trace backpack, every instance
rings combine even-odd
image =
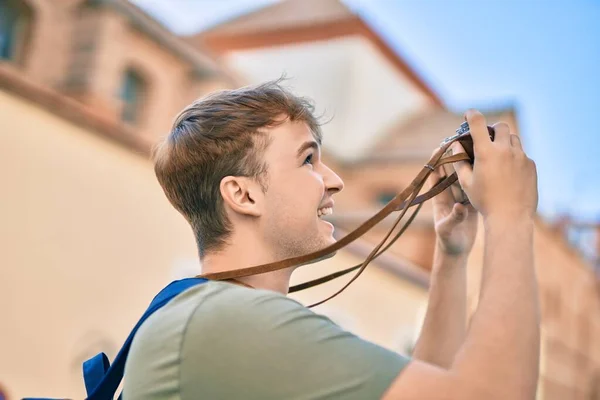
[[[174,281],[159,292],[152,301],[147,309],[133,329],[127,338],[123,346],[118,353],[112,365],[110,363],[107,356],[103,352],[96,355],[83,363],[83,369],[84,381],[88,400],[112,400],[119,385],[123,377],[126,360],[135,334],[144,321],[156,311],[165,305],[172,299],[184,291],[194,286],[207,282],[209,280],[202,278],[185,278],[185,279]],[[22,400],[53,400],[44,398],[25,398]],[[122,400],[122,393],[117,399]]]

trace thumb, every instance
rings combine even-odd
[[[453,222],[457,224],[463,221],[467,218],[468,214],[468,210],[467,209],[464,205],[459,203],[455,203],[452,210],[451,215],[450,213],[450,218]]]

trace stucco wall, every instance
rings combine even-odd
[[[127,150],[70,124],[16,97],[0,91],[0,178],[3,184],[0,211],[0,270],[0,319],[2,323],[2,339],[0,343],[0,376],[12,398],[37,395],[83,397],[80,367],[85,357],[105,349],[112,357],[155,293],[172,278],[177,266],[196,259],[196,250],[192,234],[186,223],[168,203],[154,176],[151,163]]]

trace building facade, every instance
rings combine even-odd
[[[0,0],[0,175],[4,188],[0,210],[0,272],[0,316],[3,328],[0,344],[0,389],[9,400],[29,396],[84,398],[80,363],[102,350],[112,359],[154,294],[170,281],[200,272],[193,235],[185,220],[170,206],[155,178],[149,157],[153,144],[168,132],[173,118],[189,102],[207,93],[288,75],[295,91],[315,99],[326,120],[323,154],[326,162],[345,180],[345,190],[336,196],[336,209],[331,218],[339,238],[370,217],[410,182],[439,141],[458,126],[461,117],[447,110],[434,92],[361,18],[336,1],[286,1],[188,37],[177,37],[139,8],[124,0]],[[555,228],[540,220],[536,223],[536,257],[543,311],[543,354],[540,399],[598,399],[600,312],[597,282],[586,261]],[[409,231],[381,257],[343,294],[315,309],[359,335],[398,352],[410,354],[425,311],[434,235],[430,205],[425,206]],[[301,268],[293,275],[294,284],[362,262],[389,227],[389,220],[330,259]],[[481,235],[469,263],[470,310],[475,309],[483,253]],[[305,304],[323,299],[345,284],[347,277],[292,296]],[[514,108],[486,111],[491,120],[506,120],[519,132]]]

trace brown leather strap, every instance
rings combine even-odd
[[[420,209],[424,201],[440,193],[457,180],[456,172],[440,182],[431,190],[421,197],[423,198],[418,202],[416,196],[424,185],[429,174],[436,168],[447,163],[463,160],[471,160],[466,154],[457,154],[457,155],[444,158],[439,160],[432,169],[428,164],[424,167],[430,170],[422,181],[418,183],[416,188],[407,201],[402,204],[402,211],[394,224],[388,233],[375,249],[369,255],[362,264],[353,278],[348,282],[339,290],[327,298],[318,302],[307,306],[310,308],[317,306],[325,302],[330,300],[340,294],[354,282],[364,271],[370,262],[392,245],[408,227]],[[405,215],[409,208],[415,204],[419,204],[419,208],[415,211],[411,217],[398,233],[382,251],[378,253],[379,250],[390,236],[397,225]],[[409,206],[404,205],[409,203]]]
[[[361,265],[303,284],[302,288],[293,291],[301,290],[325,282],[335,278],[328,278],[334,275],[339,276],[357,269],[357,274],[341,289],[326,299],[308,307],[312,307],[318,305],[338,295],[357,279],[371,261],[382,253],[394,243],[406,229],[419,210],[422,203],[440,193],[456,182],[457,178],[455,173],[444,179],[423,195],[418,195],[432,171],[444,164],[465,160],[473,161],[468,155],[463,153],[441,158],[453,142],[459,139],[465,141],[465,135],[444,142],[407,188],[400,193],[376,214],[353,231],[333,244],[316,252],[275,262],[256,266],[227,271],[203,274],[198,277],[214,280],[224,280],[265,273],[294,266],[299,266],[315,262],[344,247],[358,238],[394,211],[402,211],[386,236],[369,255]],[[419,207],[399,232],[383,250],[379,251],[408,210],[413,205],[419,205]]]
[[[356,270],[361,267],[362,263],[360,263],[352,267],[339,271],[330,274],[316,279],[298,284],[290,287],[288,293],[292,293],[310,288],[330,281],[336,279]],[[384,252],[402,235],[412,222],[422,207],[423,203],[420,203],[393,239],[372,258],[375,259]]]
[[[404,201],[410,194],[414,192],[417,186],[422,186],[431,171],[429,168],[424,167],[420,174],[411,185],[398,195],[374,216],[365,222],[355,230],[335,243],[321,250],[305,255],[267,264],[228,271],[203,274],[198,277],[214,280],[222,280],[241,277],[269,272],[298,265],[303,265],[315,259],[320,258],[340,249],[353,241],[366,232],[392,212],[406,208],[406,202]],[[451,175],[439,185],[435,187],[427,193],[411,200],[411,206],[427,200],[440,193],[456,181],[455,175]],[[451,156],[453,161],[469,159],[463,154]],[[438,166],[451,161],[444,160]],[[422,185],[415,184],[418,180]]]
[[[383,245],[387,240],[396,226],[408,211],[409,207],[403,207],[400,214],[396,220],[396,221],[390,230],[384,238],[372,251],[367,257],[353,278],[348,282],[339,290],[332,295],[325,299],[316,303],[310,304],[309,308],[319,305],[335,297],[340,294],[361,275]],[[422,187],[425,183],[427,178],[434,169],[429,169],[424,174],[424,175],[420,180],[415,179],[411,185],[413,190],[408,195],[408,199],[405,203],[410,204],[414,201]]]

